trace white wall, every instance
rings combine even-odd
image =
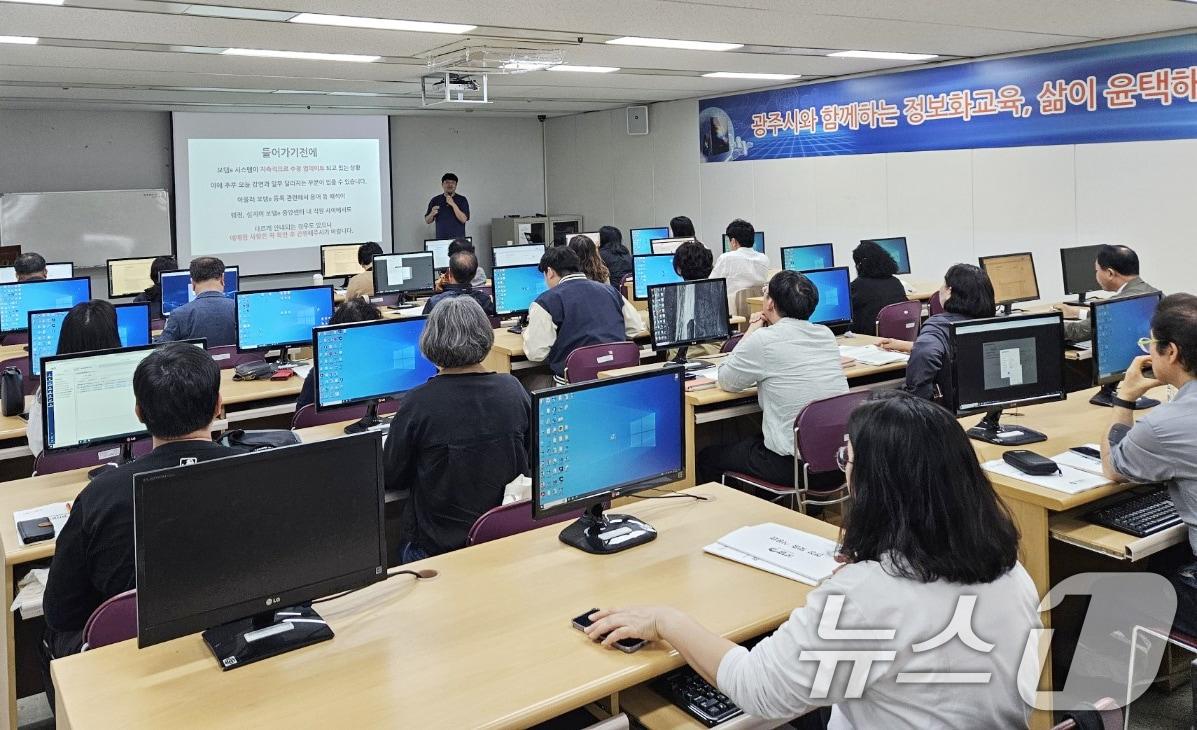
[[[726,223],[743,216],[765,233],[770,256],[780,267],[780,246],[830,241],[835,244],[837,265],[851,265],[850,251],[861,238],[906,234],[911,251],[913,280],[936,281],[953,262],[975,262],[980,255],[1032,251],[1042,297],[1053,301],[1063,297],[1058,248],[1106,242],[1125,243],[1139,251],[1144,279],[1166,291],[1197,291],[1189,179],[1197,164],[1197,140],[944,151],[707,164],[698,162],[696,100],[650,106],[650,135],[642,137],[627,136],[623,110],[549,119],[546,148],[550,202],[554,209],[583,211],[588,229],[609,223],[624,229],[665,224],[675,215],[690,215],[701,240],[717,250]]]

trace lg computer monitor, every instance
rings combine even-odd
[[[834,267],[834,258],[833,245],[829,242],[816,244],[785,247],[781,249],[783,269],[802,272],[818,269],[826,269]]]
[[[315,327],[327,324],[333,313],[333,292],[331,286],[313,286],[237,293],[235,299],[235,322],[239,352],[268,348],[306,345],[312,343],[312,332]]]
[[[543,273],[539,271],[538,265],[529,264],[516,266],[496,266],[492,272],[496,314],[502,316],[522,315],[527,313],[532,302],[548,288]]]
[[[987,414],[979,426],[969,430],[969,437],[1002,445],[1020,445],[1045,440],[1044,435],[1021,424],[1014,426],[1000,425],[999,419],[1002,409],[1064,399],[1064,327],[1061,313],[1017,315],[951,323],[950,346],[951,379],[955,392],[945,394],[945,402],[959,417],[983,412]]]
[[[995,303],[1001,305],[1010,305],[1015,303],[1038,300],[1039,294],[1032,253],[1020,253],[981,257],[978,262],[988,276],[994,289]]]
[[[387,319],[340,325],[330,325],[314,328],[315,402],[317,412],[362,403],[376,405],[379,401],[407,391],[426,382],[437,373],[437,369],[422,353],[419,342],[427,319],[423,316],[401,319]],[[375,413],[349,432],[372,427],[380,423]]]
[[[1103,388],[1089,400],[1091,404],[1112,407],[1117,385],[1123,378],[1135,358],[1144,355],[1138,344],[1140,338],[1151,337],[1151,322],[1162,295],[1158,292],[1092,302],[1090,315],[1092,326],[1092,350],[1095,378]],[[1159,404],[1158,400],[1141,398],[1135,407],[1145,409]]]
[[[677,238],[655,239],[650,244],[652,254],[673,254],[682,244],[695,240],[691,237]]]
[[[159,344],[45,357],[42,361],[42,408],[44,445],[47,452],[79,447],[128,442],[149,432],[135,414],[135,398],[132,385],[134,370]],[[202,347],[202,340],[187,341]]]
[[[192,283],[189,270],[177,270],[162,273],[160,277],[162,298],[161,303],[161,310],[164,316],[169,316],[176,309],[196,299],[196,294],[192,287]],[[230,299],[234,298],[239,287],[239,268],[235,266],[226,266],[224,274],[224,296]]]
[[[156,257],[136,257],[131,258],[107,259],[107,268],[108,292],[110,298],[134,296],[142,293],[153,284],[151,276],[151,267]]]
[[[586,508],[587,514],[561,532],[561,541],[591,553],[615,552],[654,539],[654,528],[626,515],[602,515],[603,503],[623,495],[672,483],[685,478],[685,451],[683,407],[684,372],[680,365],[669,364],[665,369],[533,392],[532,456],[533,514],[537,519]]]
[[[46,279],[66,279],[74,276],[73,269],[73,263],[70,262],[46,263]],[[19,281],[14,267],[10,266],[0,267],[0,283],[13,283]]]
[[[1085,246],[1061,249],[1060,251],[1064,290],[1067,295],[1078,295],[1079,301],[1083,302],[1089,292],[1097,291],[1102,288],[1096,279],[1095,263],[1098,251],[1103,247],[1100,245]]]
[[[457,238],[449,239],[426,239],[424,242],[424,251],[434,253],[434,267],[437,269],[447,269],[449,266],[449,256],[448,251],[449,247]],[[472,237],[461,237],[472,245]]]
[[[676,271],[673,264],[674,256],[670,254],[649,254],[651,255],[633,256],[634,298],[638,300],[645,300],[648,295],[648,287],[652,285],[682,282],[682,278]]]
[[[30,371],[34,377],[41,377],[41,359],[57,354],[62,325],[70,309],[55,309],[51,310],[30,311],[28,316]],[[151,320],[149,303],[129,303],[115,305],[118,335],[121,347],[128,347],[150,344],[151,340],[150,324]]]
[[[353,276],[360,273],[364,270],[358,260],[358,252],[362,244],[336,244],[321,246],[321,272],[324,277],[336,277]]]
[[[870,241],[878,245],[893,257],[898,268],[897,275],[906,275],[911,273],[911,267],[906,237],[890,237],[888,238],[864,239],[860,242]]]
[[[546,250],[543,244],[528,244],[526,245],[500,246],[493,247],[492,252],[494,267],[509,266],[538,265]]]
[[[386,579],[387,555],[384,526],[384,487],[381,433],[369,433],[172,467],[136,475],[133,484],[138,645],[142,648],[201,631],[220,668],[227,670],[333,637],[333,632],[311,605],[311,601]]]
[[[28,312],[35,310],[58,309],[68,309],[91,298],[90,277],[76,277],[67,279],[51,280],[32,280],[24,282],[0,284],[0,334],[27,330],[28,325]]]
[[[661,350],[726,340],[729,336],[729,313],[725,279],[707,279],[669,284],[648,286],[648,309],[651,338],[654,349]],[[685,360],[684,352],[679,354],[678,360]]]
[[[386,254],[373,257],[373,274],[375,295],[381,295],[397,293],[405,294],[431,291],[435,285],[436,273],[434,263],[434,254],[430,251],[416,253]]]
[[[632,251],[633,255],[647,255],[652,253],[652,249],[651,244],[653,240],[669,238],[671,236],[669,227],[655,227],[653,228],[636,228],[630,229],[630,235],[632,243]]]
[[[834,328],[850,324],[852,317],[849,271],[847,267],[835,267],[826,269],[810,270],[802,273],[816,286],[819,297],[817,306],[808,319],[812,323],[825,325]]]
[[[754,235],[753,249],[762,254],[766,253],[765,246],[765,236],[763,231],[757,230]],[[731,247],[730,237],[725,233],[722,240],[724,253],[730,251]]]

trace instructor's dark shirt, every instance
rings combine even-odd
[[[439,206],[439,210],[435,219],[436,239],[451,239],[465,236],[465,224],[458,220],[453,210],[446,201],[445,195],[441,194],[431,199],[426,210],[426,216],[431,212],[433,208]],[[463,195],[455,194],[454,199],[458,207],[468,218],[470,214],[469,202]]]

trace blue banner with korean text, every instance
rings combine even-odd
[[[699,103],[699,151],[704,162],[717,162],[913,151],[1197,138],[1197,34],[1174,36],[915,70],[709,99]]]

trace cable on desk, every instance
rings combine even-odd
[[[387,572],[385,579],[400,575],[410,575],[415,577],[417,581],[435,577],[439,574],[437,570],[425,569],[416,571],[405,569],[398,569]],[[363,586],[358,588],[353,589],[312,601],[309,603],[313,605],[334,600],[364,589],[370,586]]]

